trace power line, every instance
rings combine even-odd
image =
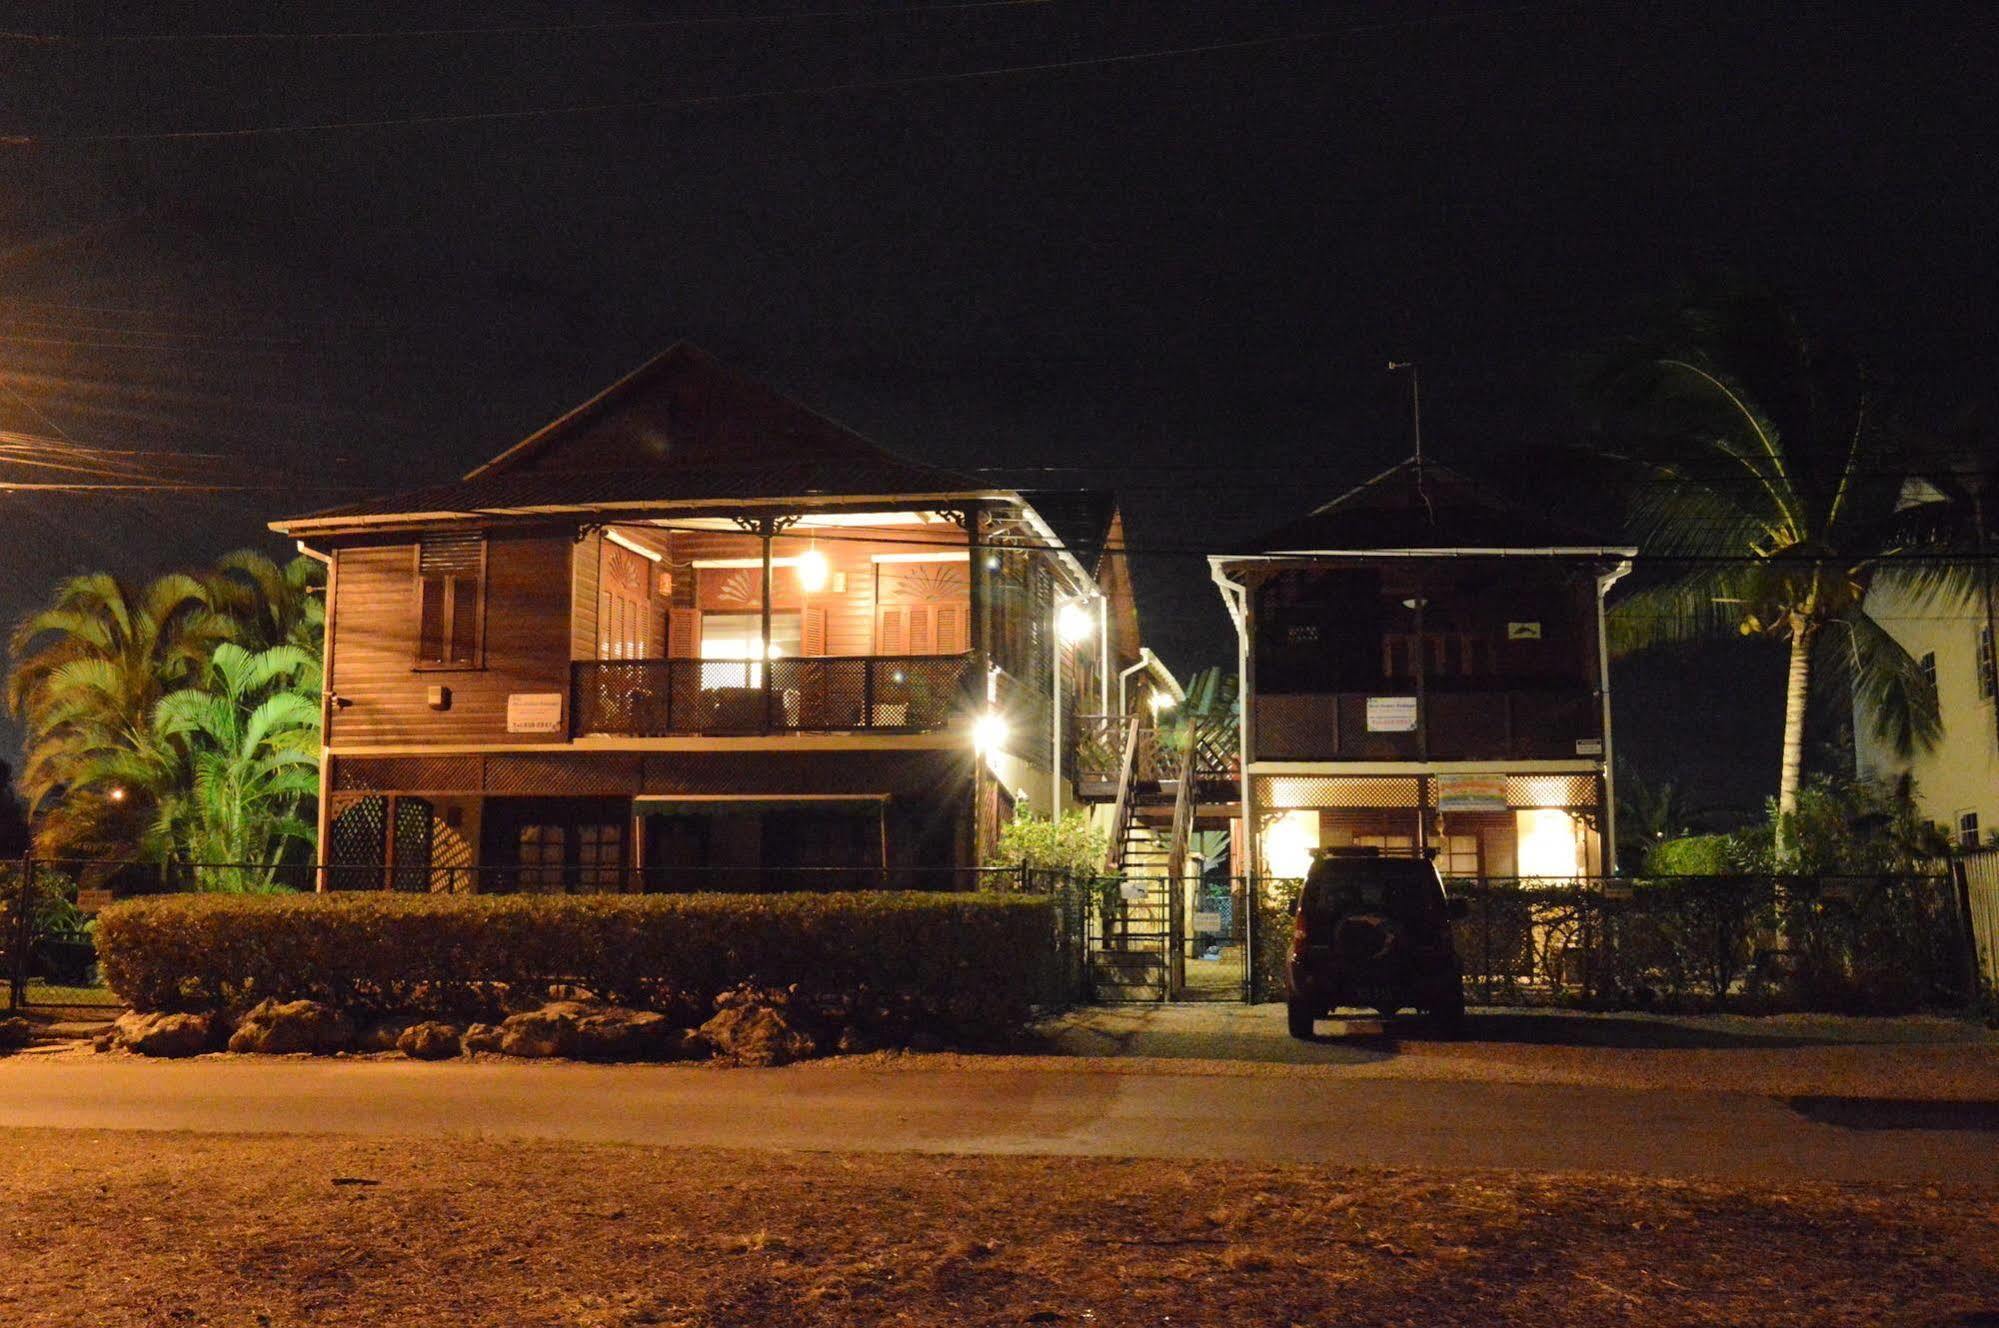
[[[1227,41],[1108,55],[898,77],[673,98],[572,104],[501,111],[468,112],[235,128],[65,135],[0,135],[0,144],[15,146],[77,146],[112,143],[239,140],[299,134],[494,123],[624,112],[707,108],[797,97],[825,96],[998,79],[1022,75],[1135,64],[1291,44],[1297,44],[1447,22],[1509,16],[1577,5],[1531,4]]]
[[[0,32],[0,39],[42,44],[87,44],[198,43],[272,41],[333,41],[533,35],[777,24],[796,21],[919,17],[927,14],[1053,6],[1056,0],[962,0],[956,3],[925,4],[892,8],[792,11],[761,15],[724,15],[645,20],[624,20],[597,22],[298,32],[225,31],[185,33],[99,34]]]

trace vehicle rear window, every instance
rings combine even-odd
[[[1314,873],[1303,890],[1302,907],[1310,913],[1321,915],[1343,915],[1366,912],[1383,912],[1393,915],[1421,915],[1429,904],[1436,902],[1437,886],[1428,863],[1402,862],[1343,863]]]

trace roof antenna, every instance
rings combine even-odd
[[[1434,510],[1424,486],[1424,464],[1421,429],[1420,400],[1420,378],[1419,367],[1413,362],[1399,362],[1390,360],[1387,365],[1388,372],[1408,371],[1411,379],[1411,394],[1415,476],[1415,489],[1434,525]]]

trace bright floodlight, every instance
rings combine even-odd
[[[1155,690],[1149,694],[1148,702],[1155,715],[1159,712],[1171,709],[1177,704],[1171,694],[1163,691]]]
[[[1061,639],[1066,644],[1076,644],[1088,639],[1093,631],[1092,617],[1079,603],[1072,602],[1063,604],[1057,614],[1057,629]]]
[[[798,557],[796,569],[801,588],[807,592],[819,592],[826,586],[829,576],[829,566],[827,558],[815,548]]]
[[[999,749],[1006,741],[1010,731],[1009,726],[1003,716],[993,711],[986,711],[979,716],[973,726],[973,738],[975,749],[980,755]]]

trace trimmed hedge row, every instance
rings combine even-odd
[[[1023,1023],[1034,1003],[1048,999],[1055,923],[1048,899],[1018,895],[860,892],[781,895],[452,896],[360,893],[290,896],[183,895],[125,901],[103,911],[96,932],[106,984],[137,1011],[241,1009],[265,998],[318,1000],[355,1014],[481,1016],[540,1000],[555,983],[580,988],[613,1004],[661,1011],[697,1023],[713,1010],[715,996],[746,983],[799,989],[812,998],[893,1003],[942,1034],[993,1036]]]

